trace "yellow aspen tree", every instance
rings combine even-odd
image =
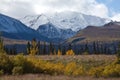
[[[58,51],[57,55],[60,55],[58,56],[62,55],[62,53],[59,48]]]
[[[30,54],[31,55],[36,55],[38,51],[38,49],[37,42],[34,38],[31,43]]]

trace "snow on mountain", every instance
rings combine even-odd
[[[2,32],[2,36],[9,38],[19,39],[23,39],[30,40],[33,38],[36,38],[40,40],[44,40],[46,38],[42,36],[39,34],[39,33],[32,29],[28,27],[18,20],[7,16],[2,14],[0,14],[0,32]]]
[[[103,25],[111,20],[101,18],[99,17],[88,15],[86,15],[81,13],[73,12],[68,12],[70,11],[66,12],[57,13],[49,14],[43,14],[35,16],[29,16],[31,15],[27,16],[23,17],[25,18],[19,19],[28,26],[29,26],[34,29],[36,29],[41,25],[45,24],[49,22],[53,24],[57,27],[63,29],[72,29],[74,31],[79,31],[79,30],[84,28],[89,25],[99,26]]]
[[[47,36],[49,38],[57,38],[66,39],[71,37],[76,33],[70,29],[64,30],[65,29],[56,28],[53,24],[49,23],[45,24],[44,24],[40,26],[39,27],[37,30],[38,32],[44,36]]]
[[[20,19],[22,22],[33,29],[37,30],[40,25],[45,24],[49,22],[48,18],[44,15],[43,14],[41,15],[32,16],[28,15],[30,16],[25,16],[24,18]]]
[[[6,16],[2,14],[0,14],[0,31],[2,31],[10,33],[14,33],[25,32],[29,33],[29,32],[33,31],[33,30],[29,28],[19,21],[13,18]]]
[[[95,16],[87,15],[81,13],[75,12],[71,12],[67,11],[69,12],[64,12],[56,13],[48,14],[50,13],[38,15],[32,16],[28,15],[30,16],[25,16],[25,17],[20,19],[23,23],[32,28],[38,31],[43,35],[48,34],[48,35],[45,36],[47,37],[56,38],[58,35],[59,39],[60,37],[66,39],[72,36],[78,31],[81,29],[82,29],[89,25],[100,26],[101,26],[110,21],[109,19],[100,18]],[[53,30],[49,30],[47,29],[49,28],[50,29],[50,26],[48,27],[49,24],[50,22],[53,26],[51,27],[55,27],[54,28],[53,32],[52,31]],[[54,32],[57,31],[56,34],[59,33],[56,37],[51,35],[53,34],[53,33]],[[44,29],[44,32],[43,29],[40,29],[41,26],[44,27],[41,25],[45,25],[43,26],[47,28]],[[67,34],[65,35],[63,35],[63,32]],[[71,31],[66,31],[69,30]],[[47,26],[45,26],[46,24]]]

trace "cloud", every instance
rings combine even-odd
[[[44,13],[56,12],[69,11],[73,11],[80,12],[86,14],[93,15],[101,17],[108,17],[108,9],[104,4],[96,2],[96,0],[0,0],[0,12],[4,13],[13,17],[19,17],[27,15],[39,14]]]
[[[120,21],[120,13],[116,13],[111,19],[114,21]]]

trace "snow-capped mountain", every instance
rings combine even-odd
[[[76,33],[70,29],[66,29],[66,30],[55,27],[53,24],[49,23],[46,24],[40,25],[38,29],[37,30],[38,32],[44,36],[48,36],[48,38],[58,38],[65,39],[71,37]]]
[[[42,40],[46,39],[44,38],[46,37],[41,36],[39,33],[32,29],[28,27],[18,20],[15,19],[2,14],[0,14],[0,32],[2,32],[2,36],[9,38],[10,38],[14,39],[12,38],[17,39],[22,39],[31,40],[32,38],[36,38]]]
[[[37,30],[40,33],[45,36],[49,38],[62,38],[66,39],[71,37],[72,36],[78,31],[81,29],[82,29],[89,25],[100,26],[101,26],[110,21],[109,19],[105,19],[94,16],[82,14],[83,13],[73,12],[62,12],[60,13],[44,14],[32,16],[28,15],[30,16],[25,16],[25,17],[20,19],[22,22],[33,29]],[[44,30],[43,28],[44,26]]]

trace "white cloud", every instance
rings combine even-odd
[[[0,0],[0,12],[3,13],[4,13],[13,17],[19,17],[24,16],[30,14],[39,14],[49,12],[47,13],[54,12],[70,11],[75,11],[91,15],[93,15],[101,17],[108,17],[108,9],[104,4],[96,2],[96,0]]]
[[[120,21],[120,13],[118,13],[114,15],[111,19],[114,21]]]

